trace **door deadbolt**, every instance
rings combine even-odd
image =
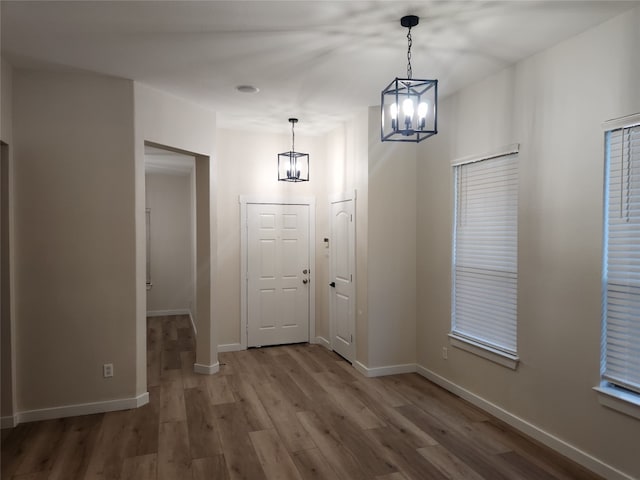
[[[305,274],[309,273],[308,272],[307,268],[306,270],[305,268],[302,273]]]

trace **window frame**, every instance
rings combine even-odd
[[[460,159],[452,162],[454,186],[454,203],[452,237],[452,261],[451,330],[448,336],[450,345],[491,361],[502,366],[515,370],[518,366],[520,358],[517,353],[517,340],[515,352],[508,351],[500,346],[489,343],[460,331],[456,331],[456,293],[457,233],[456,226],[459,218],[458,191],[457,180],[459,170],[456,168],[472,163],[492,160],[504,157],[515,156],[515,161],[518,162],[519,144],[511,144],[480,156],[473,156]],[[517,216],[516,218],[516,235],[517,231]],[[516,199],[516,211],[518,203]],[[516,289],[517,287],[517,276],[516,278]],[[519,188],[519,180],[517,182]]]
[[[610,379],[606,378],[607,340],[608,298],[607,294],[609,282],[608,266],[609,254],[609,229],[610,225],[609,216],[610,164],[611,134],[616,131],[640,126],[640,113],[608,121],[603,123],[604,155],[603,202],[603,241],[601,262],[602,268],[602,285],[601,328],[600,373],[599,385],[592,388],[598,393],[598,400],[602,405],[640,420],[640,392],[634,391],[616,383]]]

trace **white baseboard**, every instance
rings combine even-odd
[[[374,367],[370,368],[358,361],[354,361],[353,365],[360,373],[367,377],[375,377],[416,372],[416,364],[407,364],[393,365],[381,367]]]
[[[146,311],[146,317],[168,316],[179,315],[190,315],[191,313],[189,309],[186,308],[184,309],[159,310],[153,311]]]
[[[218,345],[217,350],[219,353],[222,352],[233,352],[237,351],[246,350],[245,346],[244,348],[240,343],[234,343],[230,344],[224,344]]]
[[[18,413],[15,424],[29,422],[84,415],[131,409],[141,407],[149,402],[149,394],[147,392],[135,397],[97,402],[69,405],[58,407],[25,411]]]
[[[194,366],[194,372],[199,374],[210,375],[214,374],[218,372],[220,367],[219,362],[215,362],[217,363],[210,365],[206,365],[195,363]]]
[[[417,365],[417,373],[440,386],[466,400],[516,429],[531,437],[590,470],[609,480],[633,480],[633,477],[629,476],[612,466],[605,463],[561,439],[473,393],[424,367]]]
[[[6,416],[0,417],[0,428],[4,429],[7,428],[11,428],[15,427],[18,423],[18,420],[17,415],[9,415],[11,416]]]
[[[331,350],[331,346],[330,341],[325,338],[321,336],[317,336],[310,342],[312,343],[321,345],[330,350]]]

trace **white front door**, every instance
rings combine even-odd
[[[248,347],[304,342],[309,341],[309,282],[311,277],[309,269],[309,205],[247,204],[247,287],[248,293],[247,310],[247,343]]]
[[[353,220],[354,208],[354,198],[343,200],[331,202],[331,232],[330,255],[330,286],[331,348],[346,359],[353,362],[355,354],[354,342],[355,322],[355,285],[353,277],[355,268],[355,225]]]

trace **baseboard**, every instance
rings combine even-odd
[[[609,480],[634,480],[632,477],[611,466],[544,430],[515,415],[424,367],[417,365],[416,372],[427,379],[466,400],[516,429],[590,470]]]
[[[215,362],[217,363],[210,365],[206,365],[195,363],[194,366],[194,372],[199,374],[210,375],[217,373],[219,370],[219,362]]]
[[[0,428],[4,429],[7,428],[11,428],[15,427],[18,423],[18,420],[17,415],[9,415],[11,416],[6,416],[0,417]]]
[[[149,402],[149,394],[146,392],[136,397],[96,402],[70,405],[58,407],[25,411],[18,413],[15,424],[29,422],[84,415],[131,409],[141,407]]]
[[[246,349],[239,343],[234,343],[230,344],[224,344],[218,345],[217,349],[218,353],[223,352],[232,352],[244,350]]]
[[[316,336],[312,341],[311,343],[321,345],[330,350],[331,350],[331,346],[330,341],[325,338],[321,336]]]
[[[380,367],[367,367],[359,361],[355,361],[353,365],[360,373],[367,377],[375,377],[416,372],[416,364],[403,364]]]
[[[184,309],[159,310],[153,311],[146,311],[146,317],[168,316],[179,315],[192,315],[189,309],[186,308]]]

